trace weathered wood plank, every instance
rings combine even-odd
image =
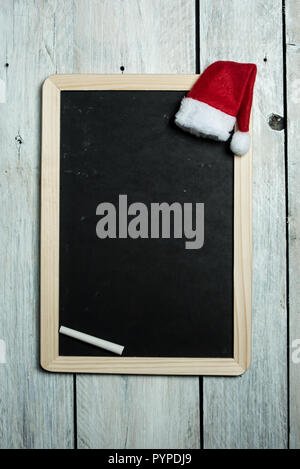
[[[43,373],[39,367],[39,203],[40,136],[41,83],[48,75],[55,72],[54,22],[56,1],[29,1],[17,1],[1,2],[0,15],[0,78],[6,81],[7,95],[5,104],[0,104],[0,176],[1,198],[0,251],[1,264],[0,275],[0,338],[6,342],[7,364],[0,364],[0,448],[73,448],[73,393],[72,376],[60,376]],[[9,67],[4,66],[7,61]]]
[[[198,379],[193,377],[176,378],[172,377],[132,376],[128,377],[116,376],[88,376],[84,377],[80,376],[77,383],[78,421],[78,448],[104,448],[109,449],[122,448],[126,449],[143,448],[149,449],[154,448],[199,448],[199,424]]]
[[[258,66],[258,76],[256,85],[253,118],[254,127],[253,182],[253,356],[251,368],[242,378],[204,379],[204,444],[206,448],[285,448],[287,444],[287,387],[286,356],[287,334],[286,291],[286,255],[284,133],[272,130],[268,125],[268,118],[271,113],[283,114],[283,67],[282,44],[282,2],[278,0],[232,0],[229,7],[227,0],[200,0],[200,39],[201,69],[218,59],[256,62]]]
[[[194,23],[195,19],[194,0],[150,1],[92,1],[82,0],[73,3],[72,19],[67,22],[68,34],[74,39],[68,52],[62,42],[57,54],[60,71],[82,73],[121,73],[120,66],[126,67],[124,73],[193,73],[195,65]],[[77,376],[77,404],[78,444],[79,448],[198,448],[200,443],[199,392],[198,378],[97,376]],[[69,67],[63,66],[67,57]]]
[[[300,169],[299,153],[300,141],[300,34],[299,26],[300,6],[300,0],[287,0],[286,5],[286,39],[287,79],[287,132],[288,139],[287,143],[288,153],[288,196],[289,246],[289,297],[290,319],[290,352],[291,356],[290,365],[290,447],[294,449],[300,449],[300,365],[299,361],[300,337],[300,241],[299,233],[300,229],[300,205],[299,201]]]

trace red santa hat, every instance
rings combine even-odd
[[[242,155],[248,152],[250,145],[249,123],[253,97],[253,91],[257,70],[256,64],[240,63],[229,61],[218,61],[209,66],[201,75],[185,98],[182,100],[180,108],[175,117],[175,123],[183,129],[197,136],[203,136],[222,141],[227,141],[237,121],[238,130],[234,133],[231,143],[231,149],[234,154]]]

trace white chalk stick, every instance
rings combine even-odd
[[[122,355],[124,348],[125,347],[108,341],[77,331],[63,326],[62,325],[58,331],[62,334],[79,340],[93,345],[120,355]]]

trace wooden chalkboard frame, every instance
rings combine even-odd
[[[59,203],[60,139],[60,92],[67,90],[189,90],[199,75],[119,75],[53,75],[46,79],[43,86],[42,135],[41,193],[41,279],[40,283],[41,333],[41,365],[46,371],[57,372],[135,374],[178,375],[241,375],[249,368],[251,356],[252,258],[252,148],[244,157],[234,156],[234,271],[233,275],[234,287],[234,358],[221,359],[217,358],[115,357],[91,357],[59,356]]]

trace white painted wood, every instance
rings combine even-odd
[[[78,414],[78,448],[101,448],[112,449],[119,448],[128,449],[145,448],[149,449],[157,448],[182,449],[199,447],[199,424],[198,379],[193,377],[176,378],[172,377],[132,376],[128,377],[120,376],[79,376],[77,390]]]
[[[288,202],[289,210],[288,214],[289,228],[289,297],[290,319],[290,430],[290,447],[294,449],[300,449],[300,365],[299,361],[300,351],[300,249],[300,200],[299,196],[300,178],[300,161],[299,157],[300,137],[300,33],[299,25],[300,15],[300,0],[286,0],[286,28],[287,90],[288,159]]]
[[[120,66],[126,67],[124,73],[195,73],[195,9],[194,0],[125,0],[103,1],[80,0],[73,2],[74,8],[70,8],[70,2],[58,2],[56,14],[56,56],[59,73],[121,73]],[[200,443],[199,390],[199,378],[158,377],[88,376],[78,375],[77,380],[77,398],[78,448],[198,448]],[[68,34],[62,33],[65,27]]]
[[[4,80],[2,79],[0,79],[0,104],[3,103],[5,103],[6,97],[6,84]]]
[[[74,72],[79,73],[120,73],[120,65],[125,67],[124,73],[195,73],[195,9],[194,0],[132,0],[92,0],[81,0],[74,2],[73,20],[74,28],[73,33],[74,49],[70,52],[73,56]]]
[[[44,374],[39,368],[38,300],[40,101],[40,84],[50,73],[118,73],[122,64],[126,72],[194,73],[194,0],[26,0],[1,1],[0,16],[0,78],[7,84],[6,103],[0,103],[0,181],[1,203],[0,246],[0,339],[6,343],[6,364],[0,364],[0,448],[67,448],[73,445],[73,409],[72,376]],[[285,250],[285,226],[283,133],[272,131],[267,124],[267,116],[273,112],[283,115],[281,0],[201,0],[201,68],[218,59],[255,60],[259,67],[254,113],[254,240],[253,312],[254,338],[253,361],[250,371],[241,378],[210,378],[204,380],[204,442],[206,447],[285,447],[287,437]],[[77,379],[78,395],[78,434],[80,447],[89,448],[181,447],[190,448],[199,446],[199,403],[197,378],[81,376]],[[299,336],[299,243],[297,237],[299,213],[297,191],[299,176],[297,153],[299,129],[298,118],[299,34],[298,30],[299,0],[286,0],[287,20],[288,100],[289,131],[290,283],[291,342]],[[291,366],[291,447],[299,447],[299,366]]]
[[[268,124],[268,117],[272,112],[283,116],[283,68],[282,45],[282,2],[278,0],[207,0],[200,0],[200,40],[201,70],[217,59],[255,62],[258,66],[258,75],[255,91],[253,118],[253,321],[253,356],[250,370],[240,378],[204,378],[204,444],[206,448],[285,448],[287,444],[287,369],[286,356],[287,334],[286,291],[285,170],[284,163],[284,133],[271,130]]]
[[[55,72],[54,44],[54,24],[56,1],[31,0],[25,1],[0,2],[0,78],[6,81],[6,103],[0,105],[0,177],[1,203],[0,248],[1,267],[0,272],[0,339],[6,343],[6,364],[0,364],[0,448],[71,448],[73,444],[73,401],[72,376],[51,375],[41,371],[39,363],[39,196],[41,83],[47,75]]]

